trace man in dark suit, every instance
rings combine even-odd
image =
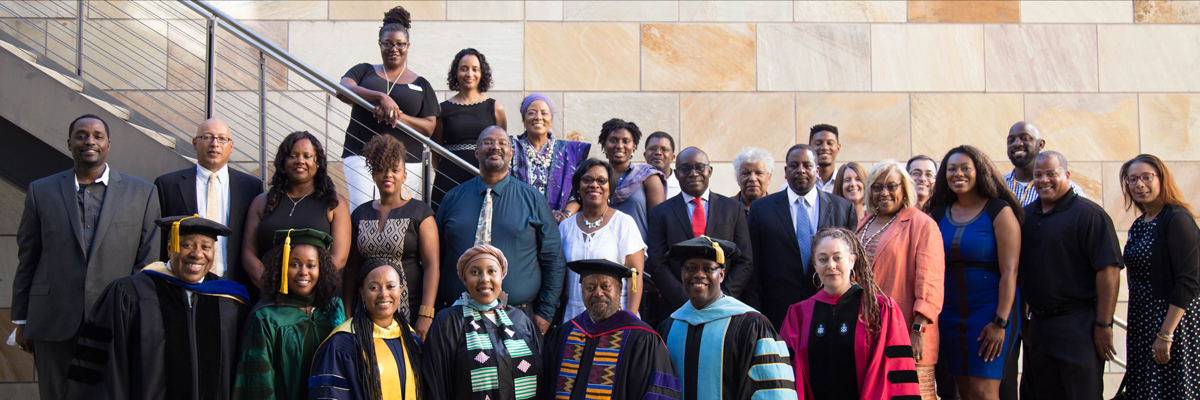
[[[262,180],[229,167],[228,163],[234,144],[229,127],[222,120],[214,118],[206,121],[199,126],[192,142],[197,158],[197,166],[162,175],[155,180],[160,204],[164,215],[197,215],[229,227],[233,231],[231,235],[218,241],[212,273],[237,282],[248,288],[251,302],[258,300],[259,292],[242,267],[240,255],[245,218],[248,208],[255,197],[263,192]],[[167,260],[166,235],[162,235],[160,260]]]
[[[155,221],[160,215],[155,187],[142,179],[111,170],[105,161],[110,147],[107,123],[90,113],[73,120],[69,129],[68,147],[73,159],[73,169],[35,181],[29,186],[17,235],[18,264],[13,283],[12,318],[17,327],[14,338],[21,349],[34,354],[41,399],[59,399],[63,397],[68,368],[76,347],[85,311],[90,310],[108,284],[116,279],[130,275],[155,260],[159,253]],[[92,336],[103,332],[82,332]]]
[[[812,296],[818,290],[814,283],[815,272],[809,262],[811,251],[811,238],[818,230],[831,227],[843,227],[853,231],[858,223],[854,204],[840,197],[814,189],[817,178],[816,158],[813,150],[808,144],[798,144],[789,149],[786,158],[785,172],[788,188],[755,201],[748,215],[750,241],[756,254],[754,272],[759,298],[759,310],[779,329],[789,306]]]
[[[661,298],[647,312],[646,321],[653,326],[686,303],[689,299],[681,279],[681,262],[668,260],[666,255],[671,245],[703,235],[734,242],[742,254],[727,264],[727,278],[721,286],[725,294],[741,297],[753,273],[753,259],[745,209],[739,201],[708,191],[712,169],[706,153],[696,147],[689,147],[677,155],[675,174],[681,186],[681,193],[652,208],[648,217],[648,269]]]

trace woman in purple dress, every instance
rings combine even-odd
[[[521,111],[525,132],[512,140],[513,148],[513,155],[510,167],[513,177],[534,187],[547,198],[550,207],[556,218],[561,221],[578,209],[578,203],[572,204],[572,209],[568,210],[567,206],[572,192],[571,179],[579,163],[587,158],[592,144],[587,143],[555,139],[550,131],[553,123],[553,109],[548,98],[541,94],[531,94],[522,101]]]

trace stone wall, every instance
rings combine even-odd
[[[675,135],[678,147],[699,146],[715,161],[714,192],[735,194],[731,159],[746,144],[768,148],[777,160],[772,186],[783,184],[782,160],[787,146],[807,139],[808,127],[819,122],[840,126],[843,148],[838,160],[870,163],[925,154],[940,158],[951,147],[964,143],[981,147],[1006,172],[1009,168],[1003,145],[1008,126],[1023,119],[1039,126],[1049,147],[1069,157],[1074,180],[1112,215],[1122,237],[1136,215],[1125,210],[1118,180],[1119,164],[1140,153],[1153,153],[1168,161],[1189,201],[1200,204],[1200,123],[1200,25],[1200,1],[680,1],[214,1],[216,5],[333,78],[360,62],[378,63],[377,33],[384,10],[403,4],[413,15],[409,68],[428,78],[439,92],[447,89],[445,78],[453,53],[470,46],[485,53],[495,74],[491,95],[506,107],[511,132],[520,133],[519,104],[524,94],[542,92],[554,99],[556,134],[595,143],[601,123],[614,116],[637,122],[646,133],[661,129]],[[96,2],[87,30],[150,39],[133,51],[141,62],[127,88],[129,97],[157,97],[161,102],[147,108],[180,108],[202,94],[193,56],[203,53],[203,45],[180,46],[175,40],[204,37],[194,14],[174,3]],[[320,109],[334,121],[303,117],[270,126],[273,134],[314,126],[327,130],[331,151],[339,152],[341,121],[332,116],[348,108],[272,62],[273,112]],[[36,48],[69,53],[73,45],[73,8],[44,2],[23,2],[0,11],[8,32],[22,31]],[[253,120],[257,112],[257,77],[242,70],[255,68],[236,47],[220,49],[229,59],[217,65],[224,72],[218,117]],[[201,117],[193,110],[169,117],[174,124],[190,129]],[[247,139],[237,160],[250,163],[258,154],[256,143]],[[253,132],[257,122],[232,121],[236,131]],[[134,20],[153,15],[174,15],[167,21]],[[16,261],[5,250],[5,278]],[[52,35],[38,34],[35,27],[51,27]],[[1123,331],[1118,333],[1118,348],[1124,353]],[[13,23],[14,14],[34,20]]]

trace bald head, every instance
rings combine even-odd
[[[1006,139],[1007,149],[1007,154],[1011,163],[1018,169],[1027,169],[1036,159],[1041,150],[1044,146],[1045,142],[1041,137],[1040,132],[1035,125],[1022,121],[1016,123],[1011,127]]]
[[[680,184],[681,190],[691,196],[696,197],[700,197],[708,188],[712,170],[707,154],[699,148],[693,147],[688,147],[679,153],[676,159],[676,164],[675,175]]]
[[[1009,135],[1017,134],[1026,133],[1032,136],[1036,139],[1041,139],[1040,132],[1036,126],[1028,122],[1020,121],[1011,126],[1009,131]]]
[[[224,167],[230,158],[233,146],[233,139],[228,125],[223,121],[217,118],[211,118],[200,124],[192,141],[198,164],[207,169],[214,172]]]

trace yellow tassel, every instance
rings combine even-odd
[[[716,262],[724,266],[725,262],[724,252],[720,245],[707,236],[702,236],[711,242],[713,246],[716,251]]]
[[[291,241],[290,237],[291,229],[289,229],[283,246],[282,261],[282,274],[280,280],[280,293],[284,294],[288,294],[288,275],[290,260],[290,245]]]
[[[186,217],[172,223],[169,239],[168,252],[171,253],[181,253],[180,244],[180,223],[184,220],[198,217],[198,213],[192,216]]]
[[[632,277],[631,279],[633,292],[638,292],[637,286],[638,276],[638,270],[634,269],[632,269]]]

